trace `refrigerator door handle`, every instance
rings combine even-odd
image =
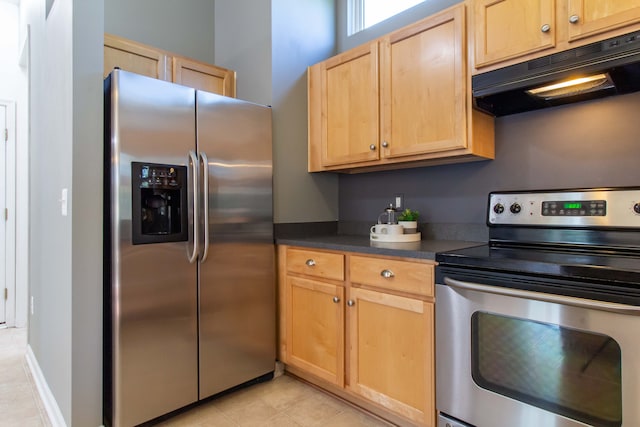
[[[200,262],[205,262],[208,256],[209,244],[209,183],[208,162],[208,158],[205,152],[200,152],[199,155],[203,165],[203,194],[204,204],[203,208],[204,222],[204,248],[202,257]]]
[[[199,205],[198,201],[199,197],[199,186],[198,182],[199,176],[198,172],[199,168],[199,163],[195,151],[189,151],[189,159],[188,163],[192,166],[193,188],[193,234],[194,242],[192,254],[188,258],[190,263],[194,263],[197,259],[198,253],[199,229]]]

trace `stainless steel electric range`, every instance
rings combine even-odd
[[[436,404],[439,411],[439,427],[475,426],[480,427],[573,427],[582,426],[631,427],[640,426],[640,273],[640,191],[639,187],[512,192],[494,192],[489,195],[487,221],[490,239],[486,245],[437,254],[436,283],[436,315],[437,371]]]

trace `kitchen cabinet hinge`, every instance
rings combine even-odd
[[[8,130],[6,127],[4,130],[4,137],[6,143],[8,140]]]
[[[4,211],[5,211],[4,213],[5,221],[8,221],[8,208],[5,208]]]
[[[5,288],[4,291],[4,299],[7,300],[8,298],[8,288]]]

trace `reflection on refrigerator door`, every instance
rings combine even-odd
[[[275,364],[275,272],[271,185],[271,112],[268,108],[117,70],[105,80],[105,143],[104,418],[105,426],[125,427],[143,423],[240,384],[271,378]],[[208,101],[198,113],[200,120],[196,126],[196,99]]]

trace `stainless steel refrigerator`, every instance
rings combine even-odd
[[[121,427],[140,424],[241,384],[271,377],[275,364],[275,262],[273,234],[271,108],[213,94],[115,69],[105,81],[105,206],[104,367],[104,424]]]

